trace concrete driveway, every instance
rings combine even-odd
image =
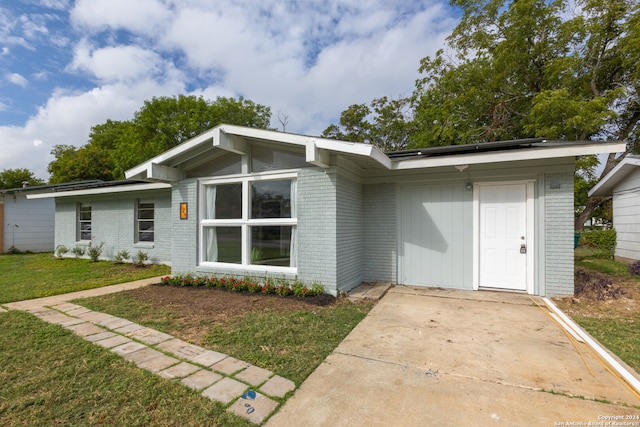
[[[391,289],[365,318],[302,385],[277,414],[268,421],[267,426],[333,426],[522,425],[556,426],[571,423],[607,423],[609,416],[631,416],[616,420],[640,424],[640,400],[591,357],[585,356],[593,375],[565,333],[528,296],[508,293],[457,291],[398,286]]]

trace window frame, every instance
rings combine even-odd
[[[90,242],[92,239],[93,228],[92,227],[92,222],[93,212],[92,205],[88,203],[78,203],[77,208],[77,233],[76,238],[78,242]],[[87,233],[83,229],[83,224],[88,224],[89,239],[83,239],[83,233]],[[89,218],[88,220],[82,218],[83,214],[83,208],[88,208]],[[86,209],[84,212],[87,213]]]
[[[292,239],[296,239],[297,217],[286,218],[267,218],[257,219],[251,218],[251,183],[260,181],[297,180],[297,171],[280,171],[278,172],[265,172],[248,175],[238,175],[221,178],[204,178],[199,180],[199,223],[198,264],[203,267],[223,268],[229,270],[260,272],[297,273],[297,266],[286,267],[260,264],[251,264],[251,246],[252,242],[251,227],[256,226],[292,226]],[[205,219],[205,193],[205,188],[210,185],[242,184],[242,208],[241,219]],[[241,263],[215,262],[205,260],[205,230],[209,227],[241,227]],[[297,193],[290,196],[297,198]],[[294,248],[298,243],[294,241]],[[295,258],[295,253],[290,255]]]
[[[135,224],[134,228],[134,244],[138,246],[153,246],[155,242],[156,221],[155,220],[156,209],[155,208],[155,201],[150,199],[136,199],[135,212],[135,216],[134,220]],[[149,233],[150,230],[140,230],[140,221],[148,222],[153,222],[153,228],[151,232],[154,239],[150,240],[140,240],[140,232]],[[139,212],[142,210],[153,210],[153,219],[141,219],[139,216]],[[154,206],[151,208],[141,208],[140,205],[142,204],[150,204]]]

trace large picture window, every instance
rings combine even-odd
[[[78,237],[78,240],[90,241],[92,236],[92,210],[90,205],[82,203],[78,207],[78,229],[77,233]]]
[[[215,181],[203,182],[202,188],[201,231],[201,263],[235,264],[260,268],[289,268],[296,267],[296,186],[295,175],[288,175],[249,177],[233,181]]]

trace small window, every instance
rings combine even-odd
[[[154,221],[155,217],[154,208],[154,203],[152,202],[138,201],[137,211],[136,226],[137,242],[154,242]]]
[[[78,240],[91,240],[92,234],[92,210],[90,205],[84,204],[80,204],[78,212]]]

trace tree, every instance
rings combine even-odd
[[[425,76],[417,85],[415,101],[418,131],[412,139],[415,146],[438,145],[487,141],[535,136],[561,140],[596,140],[609,139],[626,141],[629,147],[637,146],[640,119],[639,74],[637,64],[640,60],[640,8],[637,2],[630,0],[578,0],[573,11],[568,1],[558,0],[544,2],[532,0],[456,0],[452,3],[462,8],[463,15],[461,21],[447,41],[454,55],[451,60],[442,50],[433,58],[424,58],[420,70]],[[576,218],[575,227],[579,230],[591,213],[608,199],[587,198],[584,202],[584,208]],[[597,181],[597,177],[590,178],[584,170],[577,170],[578,176],[587,177],[577,189],[584,192]],[[615,155],[609,155],[602,173],[610,171],[618,161]]]
[[[332,124],[325,129],[322,135],[324,137],[357,142],[367,143],[375,145],[384,151],[396,151],[406,148],[413,129],[410,99],[404,98],[390,99],[386,97],[382,97],[373,100],[368,107],[366,104],[353,104],[341,113],[339,125]]]
[[[219,97],[214,101],[207,101],[201,97],[180,95],[176,97],[160,97],[147,100],[130,121],[116,121],[110,120],[92,127],[88,143],[79,148],[66,145],[55,146],[52,152],[56,159],[50,163],[48,170],[51,174],[50,182],[67,182],[90,179],[114,180],[124,178],[125,171],[221,123],[263,128],[268,128],[271,117],[270,108],[242,98],[238,99]]]
[[[54,184],[57,183],[72,182],[98,179],[106,181],[113,180],[114,163],[108,150],[89,145],[78,148],[68,145],[55,145],[51,153],[56,159],[48,165],[48,171],[50,174],[50,183]]]
[[[570,141],[581,140],[619,140],[627,142],[629,150],[640,150],[640,48],[640,3],[634,0],[451,0],[452,5],[461,8],[462,19],[447,40],[447,48],[421,60],[419,71],[421,75],[411,100],[413,118],[404,123],[410,127],[407,148],[474,143],[531,137]],[[608,199],[584,198],[584,209],[576,216],[575,227],[579,230],[591,213]],[[584,194],[599,178],[590,176],[587,170],[577,170],[577,179],[581,177],[580,189]],[[614,167],[620,158],[613,154],[608,156],[600,177]],[[372,124],[366,115],[361,118],[354,116],[357,128],[367,131]],[[345,128],[334,127],[329,129],[332,135]],[[578,164],[587,165],[593,162],[593,158]],[[342,132],[341,136],[352,137],[349,132]],[[353,137],[363,139],[357,131]]]
[[[32,172],[25,168],[21,168],[17,169],[5,169],[0,172],[0,189],[22,188],[24,183],[29,186],[42,185],[46,183],[42,179],[36,178]]]

